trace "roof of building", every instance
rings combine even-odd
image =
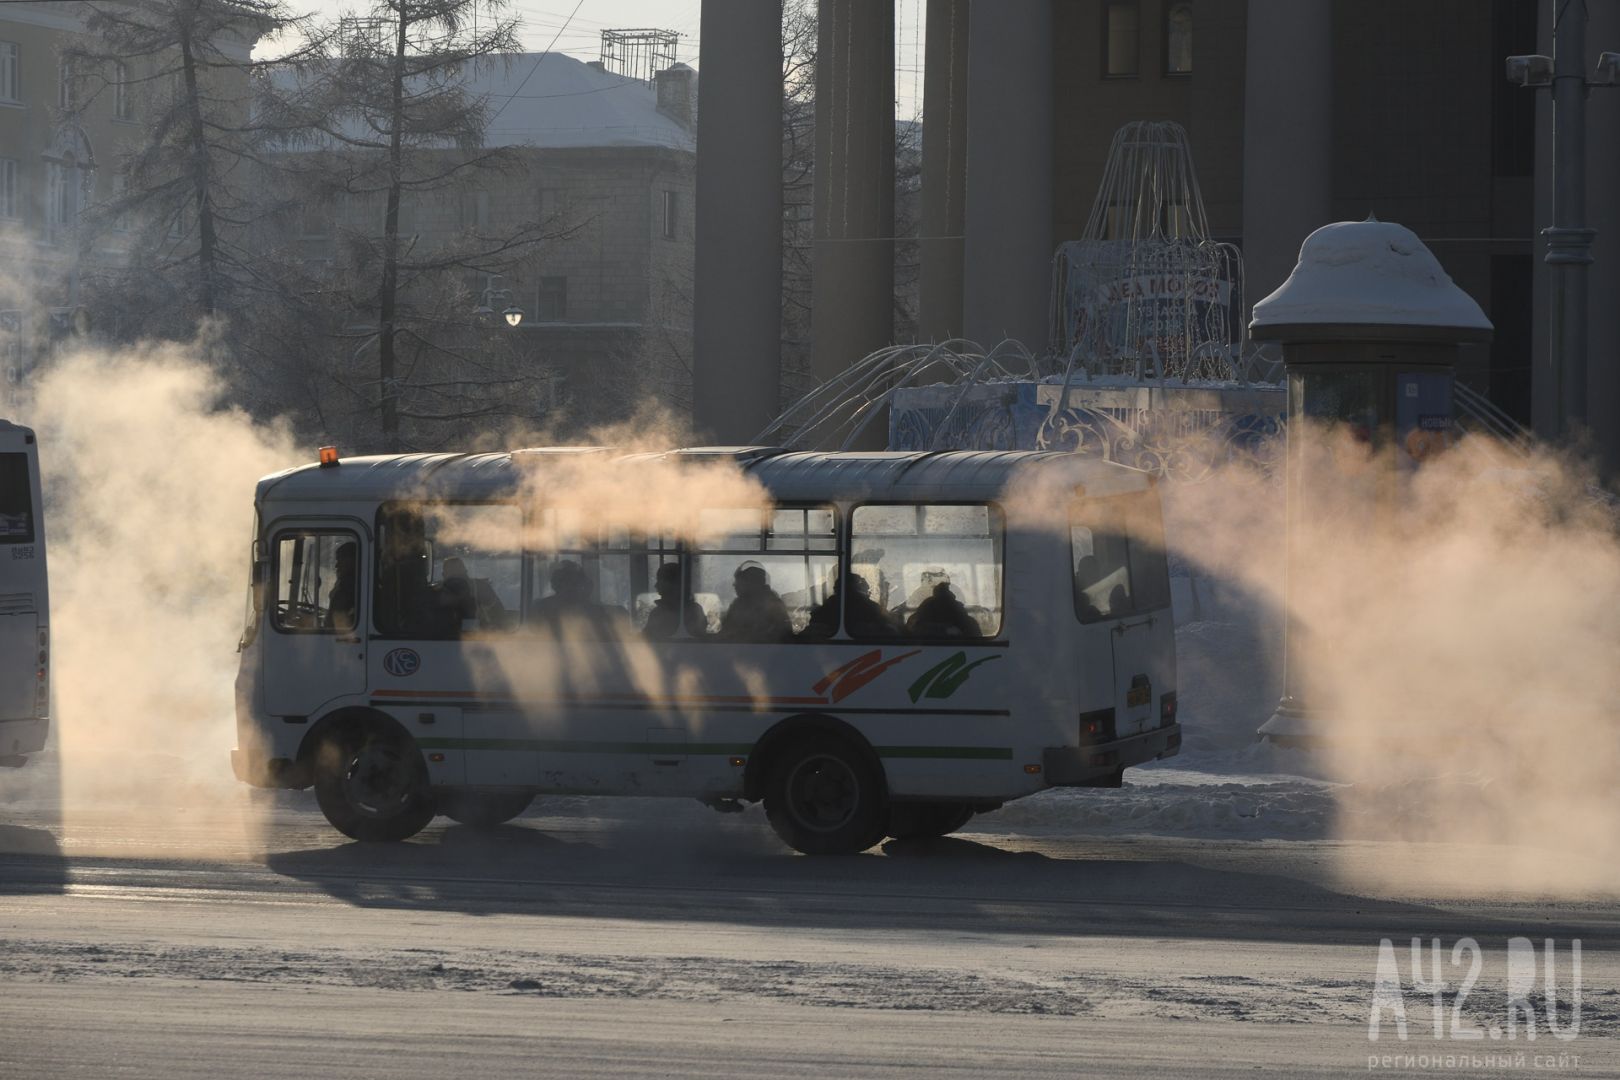
[[[658,148],[695,152],[695,134],[658,109],[657,88],[637,79],[609,73],[563,53],[514,53],[473,63],[464,85],[473,94],[487,96],[490,121],[483,140],[485,146],[527,146],[545,149]],[[285,67],[271,76],[284,87],[312,77],[307,70]],[[372,135],[357,118],[352,121],[356,134]],[[693,72],[692,93],[696,94],[696,78]]]
[[[658,110],[656,88],[640,80],[606,72],[562,53],[522,54],[482,65],[468,83],[475,92],[489,95],[493,121],[485,138],[488,145],[531,145],[546,148],[657,147],[688,151],[695,150],[695,136],[674,119]]]
[[[600,455],[619,468],[651,460],[732,460],[780,502],[820,501],[836,490],[840,496],[868,500],[991,500],[1002,496],[1014,481],[1035,471],[1098,495],[1140,489],[1150,482],[1144,474],[1100,459],[1066,453],[1034,451],[862,452],[786,452],[770,447],[705,447],[659,453],[626,453],[602,447],[564,447],[496,453],[379,455],[350,458],[331,468],[308,464],[267,476],[258,483],[258,498],[273,496],[275,501],[385,500],[421,498],[453,498],[457,501],[514,498],[524,489],[526,480],[562,456]]]

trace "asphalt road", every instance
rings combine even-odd
[[[485,832],[438,823],[408,845],[347,844],[299,797],[261,798],[242,792],[189,806],[145,811],[111,805],[63,814],[31,804],[0,807],[0,1077],[316,1077],[1082,1075],[1335,1075],[1374,1072],[1620,1075],[1620,912],[1611,898],[1535,899],[1512,874],[1512,852],[1283,841],[1239,842],[1002,833],[991,815],[958,837],[833,860],[792,856],[772,838],[757,811],[725,817],[686,802],[551,800],[512,825]],[[1582,939],[1580,1030],[1573,1041],[1506,1035],[1506,941],[1517,935],[1557,943],[1563,999],[1555,1018],[1567,1029],[1569,939]],[[1388,1012],[1376,1043],[1368,1029],[1380,938],[1394,941],[1405,981],[1410,938],[1438,939],[1445,954],[1442,1039],[1433,1037],[1431,997],[1407,995],[1408,1039],[1396,1039]],[[1505,886],[1442,899],[1360,882],[1400,880],[1402,859],[1454,867],[1461,880],[1494,879]],[[1468,955],[1451,967],[1451,948],[1463,937],[1479,942],[1482,974],[1462,995]]]

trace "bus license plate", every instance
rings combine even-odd
[[[1151,704],[1152,691],[1150,686],[1131,687],[1127,692],[1126,699],[1127,708],[1147,707]]]

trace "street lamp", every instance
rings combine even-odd
[[[481,321],[487,321],[496,314],[497,305],[501,305],[500,312],[508,326],[515,329],[520,325],[524,317],[524,312],[516,306],[510,289],[495,286],[502,279],[498,276],[490,276],[488,285],[482,290],[478,303],[472,311],[472,316]]]

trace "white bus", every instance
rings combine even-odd
[[[1157,490],[1143,473],[1055,452],[811,453],[722,448],[627,456],[589,450],[368,457],[290,469],[257,485],[251,609],[240,652],[234,773],[249,785],[314,789],[330,824],[357,840],[402,840],[440,813],[465,824],[495,824],[519,815],[537,793],[693,796],[723,811],[762,800],[771,825],[790,847],[812,854],[862,851],[885,837],[945,835],[978,813],[1052,786],[1118,786],[1123,768],[1178,752],[1173,630]],[[729,459],[766,492],[768,506],[695,505],[688,537],[604,525],[577,491],[548,498],[546,476],[577,453],[594,453],[608,470]]]
[[[49,616],[46,557],[37,443],[33,430],[0,419],[0,768],[25,765],[28,755],[44,749],[49,727]]]

